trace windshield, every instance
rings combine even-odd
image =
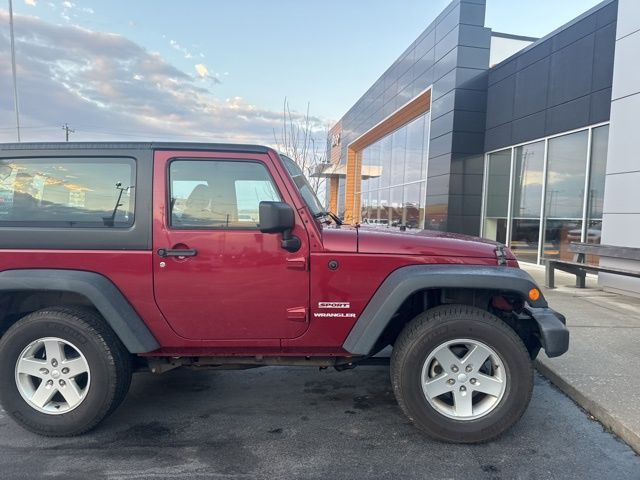
[[[311,186],[298,165],[290,158],[284,155],[280,155],[288,171],[310,210],[313,215],[317,215],[323,213],[324,209]]]

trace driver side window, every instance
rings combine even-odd
[[[173,160],[169,166],[170,188],[170,223],[172,228],[181,229],[257,229],[259,204],[262,201],[281,201],[280,197],[274,183],[265,166],[261,163],[244,161],[210,160]]]

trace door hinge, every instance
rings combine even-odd
[[[295,307],[287,309],[287,318],[292,321],[305,322],[307,321],[307,307]]]
[[[287,258],[286,260],[287,264],[287,268],[301,270],[306,270],[307,264],[307,262],[306,257],[297,257],[293,258]]]

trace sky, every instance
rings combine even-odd
[[[22,134],[22,141],[64,141],[63,122],[75,130],[72,140],[157,140],[218,141],[274,144],[274,131],[281,131],[283,103],[286,97],[295,118],[300,120],[308,105],[314,131],[320,137],[338,120],[446,6],[450,0],[235,0],[231,1],[179,0],[13,0]],[[600,2],[593,0],[487,0],[485,25],[499,32],[542,37]],[[8,21],[8,0],[0,1],[0,141],[16,140],[13,104]]]

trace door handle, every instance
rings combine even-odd
[[[157,253],[159,256],[164,258],[169,257],[193,257],[197,255],[197,250],[193,249],[157,249]]]

